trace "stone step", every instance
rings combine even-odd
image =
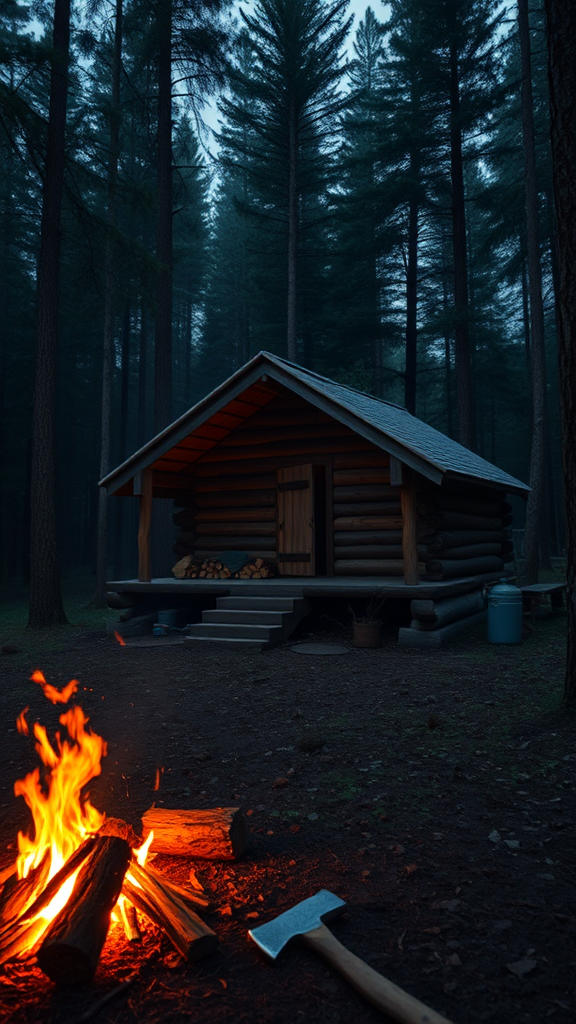
[[[291,612],[277,611],[267,611],[251,609],[243,610],[227,609],[217,608],[210,610],[205,610],[202,614],[202,623],[235,623],[251,625],[260,625],[283,626],[285,619]]]
[[[261,640],[268,642],[281,642],[283,638],[283,630],[282,626],[255,625],[228,623],[203,622],[190,625],[190,637],[201,637],[217,639],[221,637]]]
[[[217,608],[240,610],[285,611],[290,612],[294,610],[295,601],[302,600],[301,598],[281,597],[272,597],[223,597],[217,598]]]
[[[214,637],[188,636],[184,638],[186,644],[190,646],[210,645],[215,648],[223,649],[233,651],[258,652],[272,645],[266,641],[249,639],[225,637]]]

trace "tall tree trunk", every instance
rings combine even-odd
[[[559,336],[560,395],[562,416],[563,456],[567,529],[568,637],[564,700],[566,706],[576,707],[576,446],[574,442],[576,435],[576,245],[576,183],[574,175],[576,164],[576,135],[574,131],[574,112],[576,108],[576,6],[572,0],[545,0],[548,34],[548,57],[554,190],[558,240],[559,290],[557,295]]]
[[[147,410],[148,359],[148,347],[147,314],[145,306],[141,302],[140,319],[140,328],[138,354],[138,390],[137,413],[137,443],[139,447],[143,446],[148,439]]]
[[[416,196],[412,194],[409,204],[408,233],[408,254],[406,274],[406,321],[405,344],[405,396],[404,403],[407,411],[414,415],[416,411],[417,351],[417,281],[419,201]],[[418,170],[414,165],[415,159],[411,153],[411,167],[416,174]]]
[[[126,457],[127,453],[129,388],[130,370],[130,308],[127,304],[124,311],[122,325],[120,380],[120,398],[118,444],[118,460],[120,464]],[[115,517],[114,552],[114,573],[116,577],[121,576],[126,570],[127,561],[124,536],[126,520],[125,516],[126,506],[124,499],[120,497],[116,498]]]
[[[116,0],[112,72],[110,123],[110,145],[108,169],[107,225],[108,229],[105,252],[104,309],[101,426],[100,478],[104,477],[110,469],[112,375],[116,298],[116,252],[114,234],[117,218],[117,184],[120,141],[120,88],[122,49],[123,0]],[[107,494],[104,488],[99,488],[98,501],[96,575],[96,591],[94,601],[95,607],[104,607],[106,603],[107,551]]]
[[[457,390],[458,441],[470,449],[476,449],[474,402],[471,367],[471,349],[469,329],[468,276],[468,259],[466,239],[466,221],[463,165],[458,54],[455,43],[450,44],[450,130],[454,277],[456,386]]]
[[[530,355],[533,419],[530,470],[530,481],[531,491],[527,502],[524,550],[524,577],[526,583],[535,583],[538,579],[540,536],[540,527],[544,506],[546,438],[546,370],[542,292],[542,280],[539,249],[538,206],[532,89],[528,0],[518,0],[518,22],[522,67],[522,120],[524,151],[528,278],[530,306]]]
[[[55,0],[46,157],[44,174],[37,287],[38,291],[38,330],[32,435],[31,494],[31,574],[29,627],[40,628],[66,622],[61,596],[57,553],[55,495],[55,411],[58,320],[58,301],[61,237],[61,212],[65,157],[65,140],[70,32],[70,0]]]
[[[170,423],[172,418],[172,189],[172,107],[171,102],[172,0],[157,0],[158,84],[157,171],[157,193],[158,211],[157,228],[158,294],[155,337],[155,375],[154,428],[159,432]]]
[[[298,150],[297,125],[297,117],[294,100],[292,99],[289,110],[288,141],[289,145],[288,186],[288,277],[287,300],[287,358],[292,362],[297,362],[297,277],[298,231],[299,222],[298,211],[297,176]]]

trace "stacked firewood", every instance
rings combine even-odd
[[[206,559],[200,563],[191,556],[186,554],[173,568],[172,572],[175,577],[181,579],[252,579],[271,578],[275,575],[271,567],[265,563],[263,559],[258,557],[247,563],[234,573],[222,560]]]
[[[439,580],[471,575],[501,573],[506,562],[513,560],[513,546],[509,527],[512,521],[511,506],[504,499],[503,493],[485,488],[447,489],[422,491],[418,496],[417,510],[418,516],[417,531],[419,547],[425,550],[425,570],[428,579]]]

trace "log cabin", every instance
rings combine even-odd
[[[439,600],[478,589],[483,582],[499,578],[513,557],[509,495],[528,496],[529,487],[398,406],[333,381],[264,351],[258,354],[202,400],[99,482],[112,495],[138,496],[140,507],[138,580],[110,582],[112,593],[146,589],[173,593],[178,586],[196,589],[215,584],[224,595],[245,579],[219,578],[151,579],[150,526],[153,499],[171,499],[175,506],[174,556],[196,569],[206,561],[223,566],[239,552],[265,566],[272,579],[249,581],[270,593],[286,593],[286,586],[305,596],[383,591],[406,598]]]

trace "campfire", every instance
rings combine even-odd
[[[148,920],[160,927],[187,961],[197,960],[216,949],[217,935],[199,918],[197,910],[209,907],[192,871],[192,887],[176,886],[146,861],[150,850],[194,857],[230,859],[241,854],[245,841],[245,822],[238,808],[216,808],[205,811],[150,809],[143,818],[144,844],[126,822],[107,817],[93,806],[84,787],[101,772],[101,762],[106,753],[106,741],[91,729],[81,707],[75,704],[65,709],[58,719],[62,728],[51,742],[45,727],[36,721],[29,730],[27,706],[17,718],[17,730],[26,737],[32,732],[44,772],[38,767],[14,784],[15,796],[23,796],[33,817],[33,835],[19,833],[17,861],[0,874],[0,964],[14,958],[36,957],[38,966],[51,980],[64,985],[83,985],[93,978],[112,921],[124,930],[129,941],[138,941]],[[54,705],[67,705],[77,692],[79,683],[73,680],[60,690],[49,684],[39,670],[31,677]]]

